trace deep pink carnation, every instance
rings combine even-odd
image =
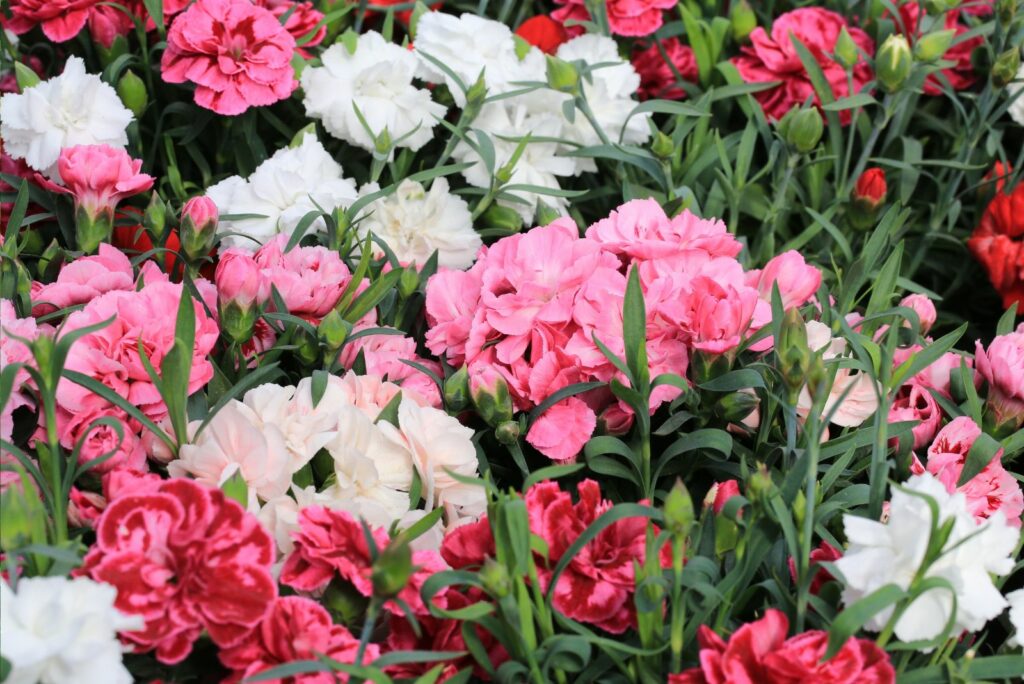
[[[9,5],[12,15],[11,20],[5,26],[17,34],[23,34],[39,24],[46,37],[55,42],[64,42],[74,38],[85,25],[91,10],[100,0],[12,0]]]
[[[625,36],[648,36],[663,26],[663,10],[675,8],[676,4],[675,0],[606,0],[605,6],[609,26],[613,34]],[[590,21],[590,15],[584,0],[556,0],[556,4],[564,5],[550,14],[553,18],[564,23],[571,20],[580,21]],[[581,32],[580,27],[566,26],[571,35],[576,35]]]
[[[641,77],[641,82],[638,92],[641,99],[655,98],[677,100],[687,97],[685,90],[678,85],[680,79],[693,83],[698,81],[698,68],[692,47],[683,44],[677,37],[669,37],[653,43],[648,47],[634,53],[631,60],[633,66]]]
[[[218,490],[208,488],[187,479],[171,479],[148,490],[132,491],[112,501],[97,523],[96,542],[75,574],[113,585],[117,590],[116,608],[125,613],[142,616],[146,622],[143,630],[122,633],[122,639],[139,651],[155,650],[158,661],[174,665],[189,655],[193,644],[205,630],[221,649],[239,645],[266,615],[278,593],[270,571],[275,556],[273,541],[256,519]]]
[[[8,300],[0,298],[0,368],[5,368],[10,364],[23,363],[35,368],[35,361],[31,350],[22,340],[32,341],[41,334],[48,333],[48,326],[39,326],[33,317],[19,318],[13,304]],[[13,413],[17,408],[33,406],[35,402],[29,390],[32,385],[28,371],[23,368],[15,374],[11,393],[0,407],[0,439],[11,441],[13,428]],[[1,471],[0,482],[11,480],[11,473]]]
[[[959,36],[968,31],[968,27],[959,21],[960,10],[955,9],[945,12],[945,24],[943,28],[955,30],[954,43],[941,58],[953,62],[954,66],[942,70],[942,74],[954,91],[963,90],[973,85],[977,79],[971,60],[971,55],[975,48],[984,43],[983,36],[976,36],[960,41]],[[921,35],[921,20],[927,15],[920,1],[911,0],[898,6],[902,25],[896,21],[897,32],[904,28],[908,38],[915,39]],[[925,80],[924,93],[930,95],[941,95],[944,86],[934,74]]]
[[[282,596],[273,601],[269,611],[256,628],[247,634],[240,643],[220,651],[219,656],[222,663],[233,671],[227,682],[237,682],[278,666],[301,660],[315,660],[322,655],[347,664],[354,663],[360,642],[344,626],[333,624],[330,614],[321,605],[310,599],[296,596]],[[317,672],[297,675],[286,679],[264,680],[272,684],[334,684],[338,679],[334,673]],[[369,643],[363,655],[362,665],[374,660],[381,654],[378,644]],[[348,681],[348,675],[341,674],[341,681]]]
[[[488,518],[483,515],[479,520],[465,523],[447,531],[443,540],[440,551],[442,557],[452,568],[459,569],[481,566],[486,558],[496,556],[496,550],[495,543]]]
[[[162,78],[167,83],[193,82],[196,86],[195,103],[223,115],[236,115],[245,112],[249,107],[270,105],[291,95],[298,85],[291,64],[292,55],[295,49],[295,39],[271,11],[254,5],[248,0],[198,0],[176,18],[167,34],[167,47],[161,61]]]
[[[913,450],[920,450],[930,443],[938,430],[943,417],[943,412],[927,388],[916,383],[912,382],[902,386],[894,398],[889,411],[888,422],[893,423],[908,421],[919,421],[912,429],[913,439]]]
[[[107,211],[112,215],[117,205],[122,199],[147,191],[153,186],[154,177],[140,172],[143,161],[131,158],[125,150],[107,145],[80,145],[62,149],[58,161],[58,172],[63,185],[56,184],[37,176],[38,181],[52,191],[73,195],[76,207],[82,208],[91,217]]]
[[[31,294],[33,303],[33,315],[40,316],[68,307],[85,303],[109,291],[134,289],[134,272],[127,256],[115,247],[102,242],[96,255],[79,257],[64,265],[55,282],[47,284],[33,282]]]
[[[78,459],[79,464],[85,464],[113,451],[113,456],[93,466],[94,472],[105,473],[114,470],[130,470],[143,473],[148,469],[145,449],[136,428],[125,412],[115,407],[108,406],[95,411],[72,413],[58,410],[57,423],[59,439],[62,446],[71,451],[84,437]],[[109,425],[103,424],[89,430],[93,422],[105,418],[118,424],[122,431],[122,438],[118,437],[117,431]]]
[[[269,9],[278,19],[288,14],[284,27],[293,37],[297,43],[308,34],[313,33],[309,40],[301,46],[296,46],[296,51],[306,59],[311,56],[307,49],[319,45],[326,36],[327,28],[326,23],[321,23],[324,18],[324,14],[316,9],[313,3],[308,1],[276,0],[254,0],[255,5]]]
[[[874,43],[864,31],[848,24],[840,14],[818,7],[799,8],[783,14],[773,21],[770,35],[761,27],[756,27],[750,35],[751,45],[742,49],[740,56],[734,58],[733,62],[744,81],[750,83],[781,81],[780,85],[753,94],[770,118],[780,119],[795,105],[801,105],[810,98],[817,105],[821,104],[798,53],[790,37],[790,32],[804,44],[815,58],[832,88],[834,97],[839,99],[850,95],[845,69],[828,56],[834,49],[841,29],[844,25],[853,40],[868,56],[874,54]],[[859,92],[872,78],[871,68],[860,58],[853,70],[853,92]],[[851,116],[848,111],[840,118],[848,124]]]
[[[648,521],[642,517],[623,519],[606,528],[574,556],[559,578],[554,593],[554,606],[568,617],[614,633],[621,633],[635,624],[635,607],[633,601],[635,586],[634,562],[643,564],[645,556],[645,532]],[[544,539],[548,547],[548,559],[539,561],[538,574],[543,588],[547,591],[554,567],[583,531],[613,505],[602,497],[598,483],[588,478],[578,485],[579,502],[574,505],[569,493],[561,491],[555,482],[544,482],[530,488],[525,496],[531,531]]]
[[[167,409],[139,354],[140,346],[158,373],[163,360],[174,344],[176,319],[183,287],[169,282],[152,282],[138,291],[111,291],[92,300],[83,309],[70,314],[64,327],[67,332],[113,319],[106,327],[86,335],[73,344],[67,358],[66,368],[85,374],[105,385],[140,409],[151,419],[159,420],[165,417]],[[213,376],[213,368],[208,356],[218,338],[217,323],[206,314],[202,303],[193,301],[195,312],[195,334],[192,369],[188,379],[188,393],[192,394],[204,386]],[[63,378],[57,388],[57,400],[60,408],[71,413],[90,412],[109,406],[109,402],[83,387]]]
[[[810,300],[818,290],[822,279],[822,272],[815,267],[807,264],[803,256],[797,250],[789,250],[769,260],[763,270],[747,271],[746,282],[757,289],[761,298],[770,303],[773,289],[777,285],[780,292],[783,308],[788,309],[801,306]]]
[[[871,640],[850,638],[833,658],[821,663],[828,645],[828,632],[814,630],[786,639],[788,620],[782,611],[768,609],[763,618],[743,625],[726,642],[705,624],[698,628],[698,642],[700,646],[700,666],[669,677],[670,684],[720,684],[726,682],[814,682],[824,684],[890,684],[895,682],[895,673],[887,654]]]

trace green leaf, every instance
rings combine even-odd
[[[828,660],[835,656],[846,642],[869,620],[879,612],[905,598],[907,593],[896,584],[887,584],[845,608],[834,620],[829,630],[829,638],[828,647],[823,660]]]
[[[963,486],[986,467],[993,459],[1001,447],[999,442],[987,434],[981,433],[971,447],[967,455],[961,474],[957,483],[957,487]]]
[[[567,398],[573,396],[601,387],[605,387],[608,383],[595,381],[593,382],[582,382],[569,385],[553,393],[531,411],[528,417],[528,425],[532,425],[545,411],[558,402]]]
[[[385,422],[399,428],[398,409],[402,399],[402,393],[400,390],[380,412],[374,422],[375,423]]]
[[[316,408],[326,391],[330,374],[323,370],[318,369],[313,371],[311,382],[311,396],[313,408]]]
[[[157,29],[161,35],[164,35],[166,31],[164,20],[163,0],[144,0],[145,7],[152,18]]]
[[[703,389],[716,392],[731,392],[747,388],[765,388],[763,377],[755,370],[747,368],[731,371],[697,386]]]
[[[159,388],[167,408],[178,443],[183,444],[188,441],[187,427],[188,421],[186,409],[188,394],[189,379],[192,372],[195,337],[195,306],[188,288],[182,287],[175,329],[175,341],[161,363],[161,380]],[[161,312],[152,312],[157,316]]]
[[[523,483],[522,490],[525,491],[535,484],[542,481],[549,480],[553,480],[576,473],[584,468],[584,464],[578,463],[573,463],[569,464],[555,465],[542,468],[531,473],[529,477]]]
[[[636,383],[633,389],[637,390],[645,400],[649,391],[649,367],[646,350],[646,309],[639,278],[639,270],[635,265],[631,270],[628,278],[623,305],[623,335],[626,363],[631,372],[632,380]]]
[[[875,98],[866,93],[858,93],[823,106],[823,111],[835,112],[864,107],[871,105],[879,104]]]
[[[343,318],[352,323],[357,322],[371,310],[387,295],[392,291],[403,271],[398,268],[381,275],[365,290],[359,295],[343,313]]]
[[[228,498],[232,499],[238,503],[245,509],[248,505],[248,486],[240,470],[237,470],[230,478],[221,485],[221,489]]]

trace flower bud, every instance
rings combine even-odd
[[[270,294],[270,283],[260,267],[251,254],[239,249],[228,249],[221,254],[215,273],[215,283],[219,302],[233,302],[243,309],[251,309],[266,301]]]
[[[757,26],[757,17],[747,0],[742,0],[732,5],[730,12],[730,26],[733,38],[737,43],[745,41],[750,34]]]
[[[535,219],[536,225],[540,227],[546,226],[563,216],[557,210],[542,204],[537,207]]]
[[[461,411],[467,406],[470,397],[469,374],[467,366],[463,366],[445,380],[444,385],[444,401],[446,408],[452,411]]]
[[[714,407],[715,414],[723,420],[730,423],[739,423],[748,416],[757,408],[759,401],[755,395],[748,392],[736,391],[719,398]]]
[[[765,465],[759,462],[757,471],[749,478],[747,485],[747,498],[751,501],[765,503],[770,493],[775,486],[769,473]]]
[[[123,76],[119,79],[116,89],[117,93],[124,104],[138,119],[143,113],[148,103],[148,94],[144,83],[132,70],[127,70]]]
[[[517,442],[521,432],[519,424],[514,421],[510,420],[500,423],[495,429],[495,436],[499,443],[509,446]]]
[[[479,571],[479,577],[485,589],[493,596],[500,599],[508,596],[511,592],[512,587],[511,582],[507,568],[503,564],[499,563],[492,558],[487,557]]]
[[[129,49],[127,38],[123,35],[116,35],[109,47],[96,42],[95,46],[100,59],[100,62],[104,68],[111,64],[120,57],[128,53]]]
[[[681,480],[677,479],[675,484],[665,499],[663,509],[666,529],[673,535],[679,537],[687,537],[695,519],[693,501],[687,489]]]
[[[999,20],[1003,25],[1009,25],[1013,20],[1017,12],[1019,4],[1019,0],[997,0],[996,7],[996,13]]]
[[[188,260],[195,261],[208,255],[213,246],[215,238],[218,219],[218,209],[213,200],[205,196],[200,196],[189,199],[182,208],[181,219],[180,238],[183,251]]]
[[[75,211],[76,239],[79,249],[86,254],[93,254],[102,242],[109,242],[113,227],[114,213],[112,207],[100,207],[91,211],[84,205],[79,205]]]
[[[507,383],[504,377],[490,365],[482,364],[470,371],[470,392],[472,400],[477,412],[486,423],[495,427],[512,419],[513,411],[512,402]]]
[[[712,504],[712,509],[715,515],[720,515],[728,501],[734,497],[740,495],[738,483],[736,479],[732,479],[716,484],[713,488],[714,492],[714,496]]]
[[[20,91],[22,92],[39,84],[41,79],[37,73],[30,67],[19,61],[15,61],[14,64],[15,77]]]
[[[142,224],[150,235],[156,242],[161,243],[165,242],[167,231],[167,206],[162,199],[157,191],[153,190],[150,202],[144,214]]]
[[[918,39],[914,47],[913,53],[915,58],[919,61],[926,63],[932,62],[943,56],[949,48],[955,35],[955,29],[946,29],[927,34]]]
[[[295,335],[294,340],[296,345],[295,354],[300,363],[305,366],[309,366],[316,362],[319,357],[320,348],[318,338],[311,334],[304,328],[295,328]]]
[[[801,488],[797,493],[792,505],[792,510],[795,523],[799,534],[803,531],[803,524],[805,519],[807,506],[807,500],[803,490]]]
[[[408,544],[392,540],[379,554],[371,572],[371,578],[374,594],[382,598],[388,598],[396,596],[408,583],[413,573],[412,554]]]
[[[993,85],[999,88],[1003,88],[1015,79],[1021,63],[1020,50],[1016,47],[1012,47],[999,55],[996,59],[992,67],[991,74]]]
[[[806,331],[806,326],[798,310],[794,307],[786,311],[781,328],[776,350],[780,364],[780,370],[784,384],[788,390],[791,403],[795,400],[804,384],[810,356]]]
[[[655,135],[650,148],[653,155],[659,159],[664,160],[670,159],[675,149],[672,138],[659,130]]]
[[[855,202],[863,203],[867,209],[874,211],[885,199],[887,192],[887,186],[885,173],[883,169],[876,167],[872,167],[865,170],[858,179],[854,187],[853,196]]]
[[[35,543],[46,544],[46,526],[47,516],[40,497],[27,474],[23,473],[19,466],[18,471],[20,479],[13,482],[0,492],[0,548],[8,551]]]
[[[576,96],[580,89],[580,74],[575,65],[551,55],[546,55],[547,65],[546,69],[548,86],[554,90]]]
[[[259,313],[257,308],[245,308],[233,301],[228,300],[218,303],[219,322],[222,331],[233,343],[242,344],[248,341],[252,336],[257,318]]]
[[[807,109],[792,110],[783,118],[788,120],[783,130],[786,142],[799,153],[804,154],[809,152],[815,148],[822,137],[824,126],[820,113],[811,107]]]
[[[322,318],[317,328],[318,340],[330,353],[336,352],[341,348],[351,331],[352,325],[344,319],[337,310],[332,310]]]
[[[889,92],[895,92],[900,89],[909,77],[913,64],[913,58],[907,38],[900,34],[892,34],[884,42],[876,54],[875,65],[876,77],[879,83]]]
[[[845,24],[841,30],[835,46],[835,50],[834,54],[837,60],[843,67],[848,68],[853,67],[859,60],[859,55],[857,46],[848,32]]]
[[[927,333],[935,322],[937,317],[936,309],[934,303],[926,295],[920,294],[912,294],[903,298],[899,304],[902,307],[910,308],[917,314],[920,325],[920,333],[923,335]]]
[[[522,227],[522,220],[518,213],[513,209],[496,204],[491,204],[482,215],[481,220],[486,228],[506,230],[510,235],[519,232]]]
[[[375,148],[374,152],[374,156],[380,159],[387,159],[391,155],[394,145],[392,138],[386,126],[380,133],[376,135],[374,143]]]
[[[471,87],[466,92],[466,104],[463,110],[463,115],[468,121],[472,121],[478,115],[484,104],[487,94],[487,89],[483,71]]]
[[[398,287],[399,294],[404,300],[416,292],[420,282],[420,277],[415,267],[411,265],[405,268],[399,278]]]

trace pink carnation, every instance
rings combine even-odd
[[[554,606],[568,617],[620,635],[635,623],[635,609],[633,599],[635,588],[634,562],[643,564],[645,556],[645,532],[648,520],[636,517],[623,519],[604,529],[578,553],[574,555],[558,580],[554,593]],[[561,491],[555,482],[544,482],[530,488],[525,497],[531,531],[547,542],[548,558],[539,563],[538,572],[541,585],[546,590],[551,580],[554,567],[583,531],[613,505],[602,497],[598,483],[588,479],[578,484],[579,502],[574,505],[570,493]]]
[[[269,298],[271,283],[258,262],[254,259],[252,254],[244,250],[232,248],[220,253],[215,273],[215,279],[218,301],[224,304],[232,301],[245,311],[256,305],[261,305]]]
[[[0,368],[5,368],[10,364],[23,363],[35,366],[34,358],[31,350],[22,340],[31,341],[48,331],[48,326],[39,327],[32,317],[18,318],[13,304],[8,300],[0,298]],[[31,386],[29,372],[23,368],[15,374],[11,394],[0,403],[0,439],[11,441],[13,426],[13,412],[18,408],[35,405],[29,390]]]
[[[913,382],[902,386],[894,398],[888,414],[888,422],[893,423],[908,421],[917,421],[917,425],[912,428],[913,440],[912,449],[918,450],[930,444],[937,431],[942,420],[943,414],[941,409],[927,388]]]
[[[685,292],[681,305],[684,329],[689,336],[691,345],[698,350],[713,354],[722,354],[736,348],[750,327],[758,302],[758,291],[746,286],[719,282],[707,275],[695,277]]]
[[[722,511],[729,500],[736,496],[740,496],[740,492],[738,482],[734,478],[720,483],[714,487],[714,497],[712,505],[713,512],[718,516]]]
[[[430,327],[426,334],[426,347],[436,356],[446,355],[449,363],[461,365],[465,358],[466,344],[478,305],[482,283],[479,274],[482,268],[475,265],[468,271],[442,269],[429,279],[426,293],[425,312]],[[480,259],[486,254],[486,248],[481,248]]]
[[[319,45],[327,35],[327,24],[322,22],[324,14],[316,9],[313,3],[308,1],[276,0],[254,0],[255,5],[269,9],[278,20],[287,13],[288,17],[284,24],[284,28],[292,35],[298,45],[299,40],[312,33],[311,37],[300,47],[296,46],[296,52],[306,59],[310,58],[311,54],[307,49]]]
[[[807,264],[803,256],[795,250],[789,250],[769,260],[763,270],[747,272],[747,283],[756,288],[763,300],[770,302],[774,286],[778,285],[784,310],[801,306],[812,298],[821,284],[822,275],[820,270]]]
[[[218,490],[208,488],[186,479],[174,479],[120,496],[109,505],[97,523],[96,542],[75,574],[113,585],[117,590],[116,608],[126,614],[143,616],[146,626],[141,630],[122,633],[122,639],[139,651],[155,650],[158,661],[175,665],[189,655],[194,643],[205,630],[222,650],[242,643],[269,611],[278,593],[270,571],[274,556],[273,541],[256,519]]]
[[[345,345],[339,358],[341,365],[350,370],[358,357],[362,352],[366,374],[381,377],[392,383],[398,384],[406,392],[412,391],[436,409],[441,407],[441,398],[438,386],[427,374],[403,362],[405,360],[417,363],[435,372],[440,377],[444,375],[441,366],[435,361],[420,357],[416,352],[416,343],[414,339],[403,334],[376,334],[362,337]],[[354,333],[370,328],[371,324],[362,324],[355,327]]]
[[[692,48],[684,44],[676,37],[670,37],[651,44],[650,46],[633,54],[631,61],[633,66],[642,79],[638,92],[641,99],[657,98],[677,100],[686,98],[686,91],[678,85],[680,77],[687,82],[696,83],[698,79],[697,63]]]
[[[134,290],[134,273],[130,261],[126,255],[111,245],[104,243],[99,245],[99,250],[97,255],[79,257],[64,265],[55,282],[47,284],[32,282],[33,315],[40,316],[68,307],[88,302],[104,293],[115,290]]]
[[[47,38],[58,43],[67,41],[75,37],[85,25],[91,10],[101,0],[11,0],[10,7],[12,18],[5,26],[17,34],[22,34],[39,25]]]
[[[108,406],[92,412],[69,413],[59,410],[57,418],[58,434],[61,445],[70,451],[84,438],[77,462],[83,465],[110,453],[114,455],[92,467],[98,474],[121,469],[143,472],[148,470],[145,448],[142,441],[125,413],[116,407]],[[102,424],[90,429],[93,423],[99,419],[107,419],[120,427],[123,436],[119,438],[115,428],[107,424]]]
[[[238,682],[278,666],[302,660],[315,660],[322,656],[347,664],[355,663],[359,642],[344,626],[334,624],[330,615],[321,605],[310,599],[296,596],[282,596],[275,599],[263,620],[236,645],[222,650],[219,654],[221,662],[233,671],[227,682]],[[338,679],[334,673],[316,672],[280,679],[264,680],[272,684],[334,684]],[[381,653],[378,645],[369,643],[364,653],[361,665],[375,660]],[[348,675],[341,675],[341,681],[348,681]]]
[[[648,36],[663,26],[663,10],[675,8],[676,4],[675,0],[607,0],[604,5],[612,34],[626,36]],[[587,9],[585,0],[556,0],[556,4],[564,5],[550,15],[564,24],[570,21],[591,21],[590,13]],[[566,26],[571,35],[579,34],[582,30],[577,26]]]
[[[162,79],[169,83],[193,82],[196,86],[195,103],[223,115],[238,115],[251,107],[269,105],[289,97],[298,85],[290,61],[296,46],[294,38],[271,11],[254,5],[248,0],[197,0],[187,10],[176,17],[167,35],[167,47],[161,61]]]
[[[40,177],[36,179],[52,191],[73,195],[77,209],[81,207],[91,218],[105,212],[113,219],[113,212],[122,199],[150,190],[155,178],[140,172],[142,161],[131,158],[125,150],[107,145],[79,145],[62,149],[57,164],[59,176],[63,185],[55,184]]]
[[[912,469],[916,475],[926,471],[936,476],[949,492],[961,492],[966,496],[968,509],[979,521],[987,519],[998,511],[1002,511],[1010,525],[1021,527],[1021,516],[1024,511],[1024,495],[1017,481],[1003,466],[1001,460],[1003,450],[999,450],[985,468],[960,487],[958,483],[972,445],[981,434],[981,428],[969,417],[961,416],[953,420],[939,431],[929,449],[927,463],[923,468],[919,462],[915,462]]]
[[[976,342],[975,361],[979,375],[989,384],[989,395],[987,401],[999,423],[1008,422],[1019,428],[1024,420],[1024,332],[1014,332],[994,338],[986,350],[980,342]]]
[[[72,345],[65,368],[85,374],[105,385],[140,409],[151,419],[160,420],[166,415],[166,408],[139,355],[139,346],[148,355],[150,363],[159,372],[162,361],[174,344],[176,316],[182,294],[182,286],[166,282],[154,282],[137,291],[111,291],[89,302],[84,309],[74,312],[68,317],[64,330],[68,332],[113,319],[106,327],[86,335]],[[188,379],[188,391],[190,395],[205,385],[213,377],[213,368],[208,357],[219,335],[216,322],[207,315],[201,303],[193,301],[195,312],[195,334],[192,369]],[[62,379],[57,390],[58,405],[63,410],[74,413],[95,411],[108,405],[107,401],[81,386]]]
[[[973,368],[973,361],[954,352],[947,352],[908,381],[921,386],[934,389],[948,398],[951,397],[950,391],[951,373],[960,373],[961,362],[966,362],[968,369]],[[905,362],[924,348],[920,345],[914,345],[910,347],[895,349],[893,356],[894,368]],[[973,372],[969,371],[968,376],[974,376]],[[927,342],[931,342],[931,338],[927,338]]]
[[[835,98],[840,99],[852,94],[848,86],[846,70],[828,56],[833,52],[841,29],[845,26],[853,41],[868,55],[874,54],[874,43],[863,30],[849,25],[840,14],[818,7],[805,7],[785,13],[774,19],[770,35],[761,27],[756,27],[750,35],[751,45],[743,48],[733,62],[744,82],[753,83],[781,81],[780,85],[754,94],[768,117],[779,120],[795,105],[801,105],[810,98],[817,105],[822,105],[790,37],[791,33],[807,47],[821,68],[832,89]],[[860,57],[853,69],[853,92],[860,92],[872,78],[871,68]],[[843,124],[849,123],[851,116],[848,111],[841,113]]]
[[[926,334],[935,323],[937,316],[936,308],[932,300],[925,295],[921,294],[913,294],[905,296],[900,302],[899,305],[913,310],[918,317],[920,325],[920,334]]]

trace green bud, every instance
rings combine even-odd
[[[906,38],[900,34],[892,34],[885,41],[879,49],[876,55],[875,64],[876,77],[879,83],[889,92],[895,92],[901,88],[907,80],[913,67],[913,58],[909,44]]]
[[[848,32],[845,24],[841,29],[840,34],[837,40],[834,53],[837,60],[844,68],[849,68],[856,64],[859,59],[858,47]]]
[[[798,310],[794,307],[787,311],[781,327],[779,339],[776,345],[776,349],[780,364],[780,370],[783,381],[789,393],[791,403],[795,400],[804,384],[806,371],[809,364],[810,353],[806,333],[806,326]]]
[[[483,71],[482,70],[474,84],[467,89],[466,98],[466,104],[463,110],[463,115],[467,120],[472,121],[479,113],[483,105],[487,95],[487,89]]]
[[[753,412],[759,404],[758,398],[753,393],[737,391],[728,394],[720,398],[716,403],[714,407],[715,414],[725,421],[731,423],[739,423]]]
[[[541,204],[537,207],[535,219],[536,225],[540,227],[546,226],[563,216],[560,213],[554,209],[545,205]]]
[[[124,35],[117,35],[108,48],[100,44],[96,43],[96,49],[103,67],[107,67],[121,56],[128,53],[128,42]]]
[[[521,432],[519,424],[511,420],[500,423],[495,429],[495,436],[498,441],[505,445],[511,445],[517,442]]]
[[[803,527],[804,520],[806,515],[807,501],[803,489],[797,491],[797,494],[792,504],[792,508],[794,519],[799,534]]]
[[[1013,20],[1018,10],[1019,0],[998,0],[996,4],[996,13],[999,20],[1003,25],[1009,25]]]
[[[470,396],[468,367],[464,365],[445,380],[444,387],[444,401],[446,408],[452,411],[461,411],[468,405]]]
[[[382,598],[390,598],[396,596],[407,584],[413,573],[413,569],[411,549],[407,543],[392,540],[379,554],[371,572],[371,578],[374,594]]]
[[[811,357],[806,374],[806,384],[808,392],[813,400],[821,393],[828,391],[828,374],[825,368],[823,360],[820,354],[815,354]]]
[[[49,281],[56,278],[57,273],[65,261],[65,253],[55,238],[41,254],[38,264],[38,271],[45,281]],[[52,274],[53,278],[45,277]]]
[[[738,524],[725,516],[715,516],[714,520],[715,532],[715,551],[716,555],[721,556],[730,551],[736,548],[738,540]]]
[[[659,159],[666,160],[670,158],[675,150],[675,146],[671,137],[659,130],[655,135],[650,148],[653,155]]]
[[[116,91],[124,104],[136,117],[140,117],[143,113],[148,103],[148,94],[144,83],[132,70],[127,70],[117,83]]]
[[[824,127],[821,115],[816,109],[809,108],[799,110],[786,115],[791,118],[785,130],[786,142],[794,148],[798,153],[806,154],[816,147],[822,136]]]
[[[374,142],[375,146],[375,156],[386,159],[391,153],[394,147],[394,144],[391,136],[386,126],[376,137]]]
[[[996,59],[991,70],[992,84],[998,88],[1003,88],[1015,79],[1021,63],[1020,50],[1016,47],[1012,47],[999,55]]]
[[[551,55],[546,55],[547,69],[547,82],[549,87],[557,91],[576,96],[580,91],[580,74],[575,65]]]
[[[398,283],[398,290],[401,297],[406,298],[410,297],[417,289],[420,283],[420,276],[414,265],[404,268]]]
[[[166,221],[168,210],[167,206],[163,201],[158,192],[154,190],[151,196],[151,199],[143,217],[143,225],[152,238],[158,243],[162,244],[166,240],[168,226]]]
[[[299,361],[302,365],[307,366],[314,364],[319,357],[320,350],[319,345],[319,340],[303,328],[296,328],[294,340],[296,345],[295,353]]]
[[[40,78],[36,72],[28,66],[19,61],[15,61],[14,66],[17,83],[21,92],[40,84]]]
[[[688,535],[695,519],[694,507],[692,499],[682,480],[677,479],[675,484],[665,499],[663,507],[666,528],[673,535],[677,537],[684,537]]]
[[[328,314],[323,317],[318,326],[317,331],[318,341],[331,353],[337,352],[341,347],[351,332],[352,324],[344,320],[338,311],[332,309]]]
[[[689,366],[691,377],[696,384],[703,384],[727,372],[731,369],[733,357],[728,353],[718,354],[697,350],[692,353]]]
[[[242,344],[248,341],[252,336],[254,328],[259,312],[256,306],[244,308],[232,299],[228,301],[218,301],[218,307],[221,330],[233,343]]]
[[[955,35],[955,30],[951,29],[947,29],[934,32],[921,37],[914,46],[914,56],[918,61],[929,63],[941,58],[948,50]]]
[[[743,42],[757,26],[757,18],[755,13],[752,9],[747,0],[740,0],[740,2],[734,4],[730,12],[730,26],[733,38],[737,42]]]
[[[512,588],[511,582],[507,568],[502,564],[491,558],[486,558],[478,574],[480,579],[484,587],[490,594],[496,598],[504,598],[510,595]]]
[[[759,463],[757,471],[751,475],[747,483],[747,491],[746,496],[749,501],[756,502],[765,503],[774,486],[771,476],[763,463]]]
[[[0,548],[8,551],[35,543],[46,544],[46,527],[47,515],[40,498],[26,473],[18,466],[19,482],[14,482],[0,493]]]
[[[76,237],[78,248],[86,254],[95,253],[101,243],[109,241],[112,232],[114,216],[112,208],[108,207],[101,208],[94,213],[89,212],[84,206],[78,206],[75,211],[76,231]]]
[[[331,613],[338,617],[340,622],[347,624],[353,624],[363,616],[368,604],[368,599],[361,594],[349,583],[341,580],[337,579],[331,581],[322,598],[324,604]]]
[[[481,220],[485,227],[493,229],[501,229],[506,231],[510,234],[516,233],[520,231],[522,227],[522,220],[519,214],[511,208],[492,203],[482,215]]]

